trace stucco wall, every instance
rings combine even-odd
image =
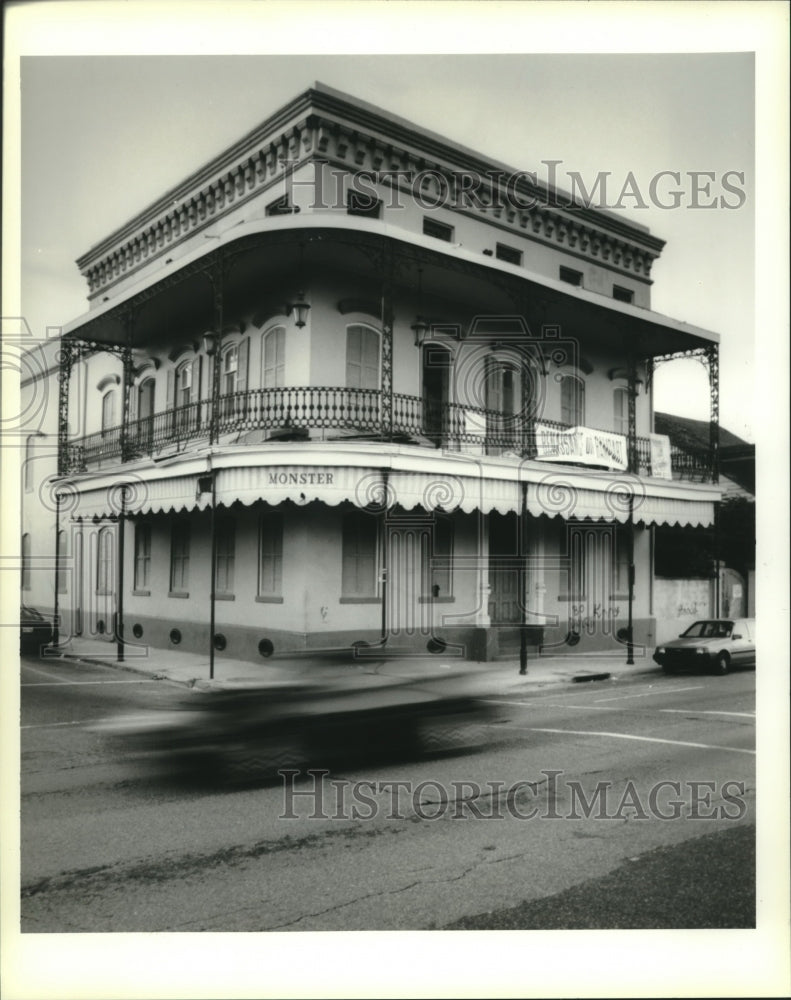
[[[676,637],[696,620],[713,615],[712,582],[705,579],[686,580],[657,578],[654,585],[655,614],[657,621],[657,642],[665,642]]]

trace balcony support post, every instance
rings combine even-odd
[[[393,324],[394,320],[393,301],[393,255],[391,250],[382,259],[381,325],[382,331],[381,362],[381,392],[382,400],[381,429],[382,439],[386,441],[392,440],[393,428],[393,407],[394,403],[393,390]]]
[[[630,483],[627,527],[628,543],[628,578],[627,665],[634,665],[633,611],[635,576],[634,549],[635,536],[634,517],[634,484]],[[629,347],[628,355],[628,469],[630,474],[634,476],[638,475],[639,469],[637,455],[636,417],[636,403],[637,389],[636,366],[634,351]]]
[[[120,437],[121,462],[128,462],[133,456],[134,448],[130,445],[129,424],[130,400],[134,375],[132,356],[132,335],[135,322],[135,315],[133,309],[124,313],[125,343],[121,348],[122,372],[122,415]]]
[[[711,475],[711,481],[715,484],[719,482],[719,350],[717,344],[711,344],[706,350],[706,359],[709,377],[710,397],[710,425],[709,432]]]
[[[225,260],[219,251],[210,269],[205,272],[212,286],[213,308],[213,331],[215,335],[214,350],[212,361],[212,374],[210,412],[210,426],[209,441],[210,445],[216,444],[219,436],[219,403],[221,383],[222,341],[224,318],[223,290],[225,271]]]
[[[118,541],[117,550],[118,554],[117,577],[117,595],[116,602],[115,631],[117,658],[119,663],[124,661],[124,585],[125,541],[127,484],[120,484],[120,508],[117,521]]]
[[[69,468],[69,393],[72,367],[79,350],[72,341],[62,340],[59,352],[59,367],[58,376],[59,390],[58,413],[58,475],[62,476],[73,470]]]
[[[527,665],[528,661],[527,646],[528,591],[528,553],[527,520],[528,516],[527,503],[527,482],[521,482],[521,500],[519,520],[519,550],[521,557],[521,563],[519,571],[519,585],[518,592],[520,611],[520,665],[519,674],[526,676],[528,672]]]

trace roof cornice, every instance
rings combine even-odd
[[[349,170],[430,169],[447,174],[467,172],[477,176],[514,175],[519,172],[395,116],[318,84],[302,93],[78,259],[77,264],[88,281],[91,296],[138,269],[282,180],[286,167],[313,161],[331,162]],[[665,243],[642,226],[626,222],[606,211],[555,203],[560,193],[520,174],[513,190],[532,207],[493,205],[475,209],[475,215],[489,222],[501,219],[516,233],[522,232],[547,243],[577,248],[592,260],[612,261],[618,269],[645,279]],[[470,212],[464,206],[453,210]]]

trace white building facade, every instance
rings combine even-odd
[[[28,489],[26,519],[47,519],[46,531],[23,533],[23,599],[59,613],[61,641],[80,635],[252,659],[302,651],[354,649],[490,658],[507,653],[522,634],[537,653],[652,646],[658,642],[651,543],[655,525],[710,526],[717,502],[717,336],[650,310],[651,267],[664,245],[643,227],[567,201],[523,175],[375,108],[317,84],[79,259],[89,290],[89,311],[64,328],[59,357],[46,376],[58,401],[45,428],[52,463],[35,466],[46,486]],[[676,356],[699,356],[710,369],[712,407],[711,449],[704,461],[670,449],[667,439],[653,434],[652,372],[657,363]]]

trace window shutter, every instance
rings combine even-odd
[[[201,381],[202,363],[203,359],[201,355],[197,355],[194,359],[192,364],[191,385],[191,400],[195,403],[202,399],[201,389],[202,391]]]
[[[136,384],[133,382],[130,387],[129,396],[129,405],[128,418],[130,422],[136,421],[138,417],[138,400],[140,389],[140,384]]]
[[[246,392],[248,381],[249,337],[245,337],[238,345],[238,366],[237,373],[236,392]]]
[[[171,368],[167,373],[167,385],[166,408],[169,411],[173,410],[175,406],[175,371]]]

